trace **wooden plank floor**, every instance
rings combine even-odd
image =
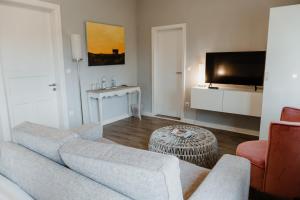
[[[157,129],[165,126],[177,124],[183,124],[178,122],[167,120],[143,116],[141,120],[130,118],[119,121],[115,123],[104,126],[104,137],[120,144],[136,148],[144,149],[148,149],[148,143],[152,132]],[[235,152],[237,145],[245,141],[253,140],[257,140],[259,137],[245,135],[231,132],[207,128],[212,131],[215,135],[218,141],[219,149],[220,156],[224,154],[235,154]]]

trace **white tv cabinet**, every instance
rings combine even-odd
[[[191,108],[212,111],[228,113],[257,117],[261,117],[263,95],[262,91],[247,90],[227,89],[210,89],[203,87],[193,87],[191,93]]]

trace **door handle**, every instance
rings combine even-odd
[[[47,86],[51,87],[56,87],[56,84],[54,83]]]
[[[182,72],[176,72],[177,75],[182,75]]]

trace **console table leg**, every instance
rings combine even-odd
[[[99,123],[102,127],[103,125],[103,110],[102,103],[103,103],[102,100],[103,102],[102,98],[98,98],[98,102],[99,116]]]
[[[128,102],[128,115],[131,116],[132,116],[133,113],[131,111],[132,102],[131,101],[131,93],[129,93],[127,94]]]
[[[138,116],[141,121],[141,91],[138,91]]]
[[[89,120],[90,123],[93,122],[92,119],[92,98],[90,97],[88,97],[88,106]]]

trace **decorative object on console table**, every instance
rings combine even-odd
[[[105,24],[95,23],[91,22],[87,22],[86,25],[87,45],[89,66],[117,65],[125,64],[125,31],[124,27],[120,26],[116,26]]]
[[[113,88],[117,88],[117,84],[116,79],[115,77],[112,77],[111,84],[112,89]]]
[[[198,165],[202,167],[206,167],[210,168],[214,166],[218,158],[218,146],[216,137],[209,131],[205,129],[199,127],[186,125],[174,125],[172,126],[164,127],[157,130],[152,133],[149,143],[149,150],[160,153],[174,155],[181,159]]]
[[[107,87],[107,81],[105,76],[103,76],[101,80],[101,89],[106,89]]]
[[[71,41],[72,55],[73,61],[75,61],[77,65],[77,69],[78,83],[80,97],[81,115],[81,123],[84,124],[83,113],[82,95],[81,79],[80,72],[80,61],[84,60],[83,59],[82,53],[81,36],[82,35],[76,34],[72,34],[71,37]]]

